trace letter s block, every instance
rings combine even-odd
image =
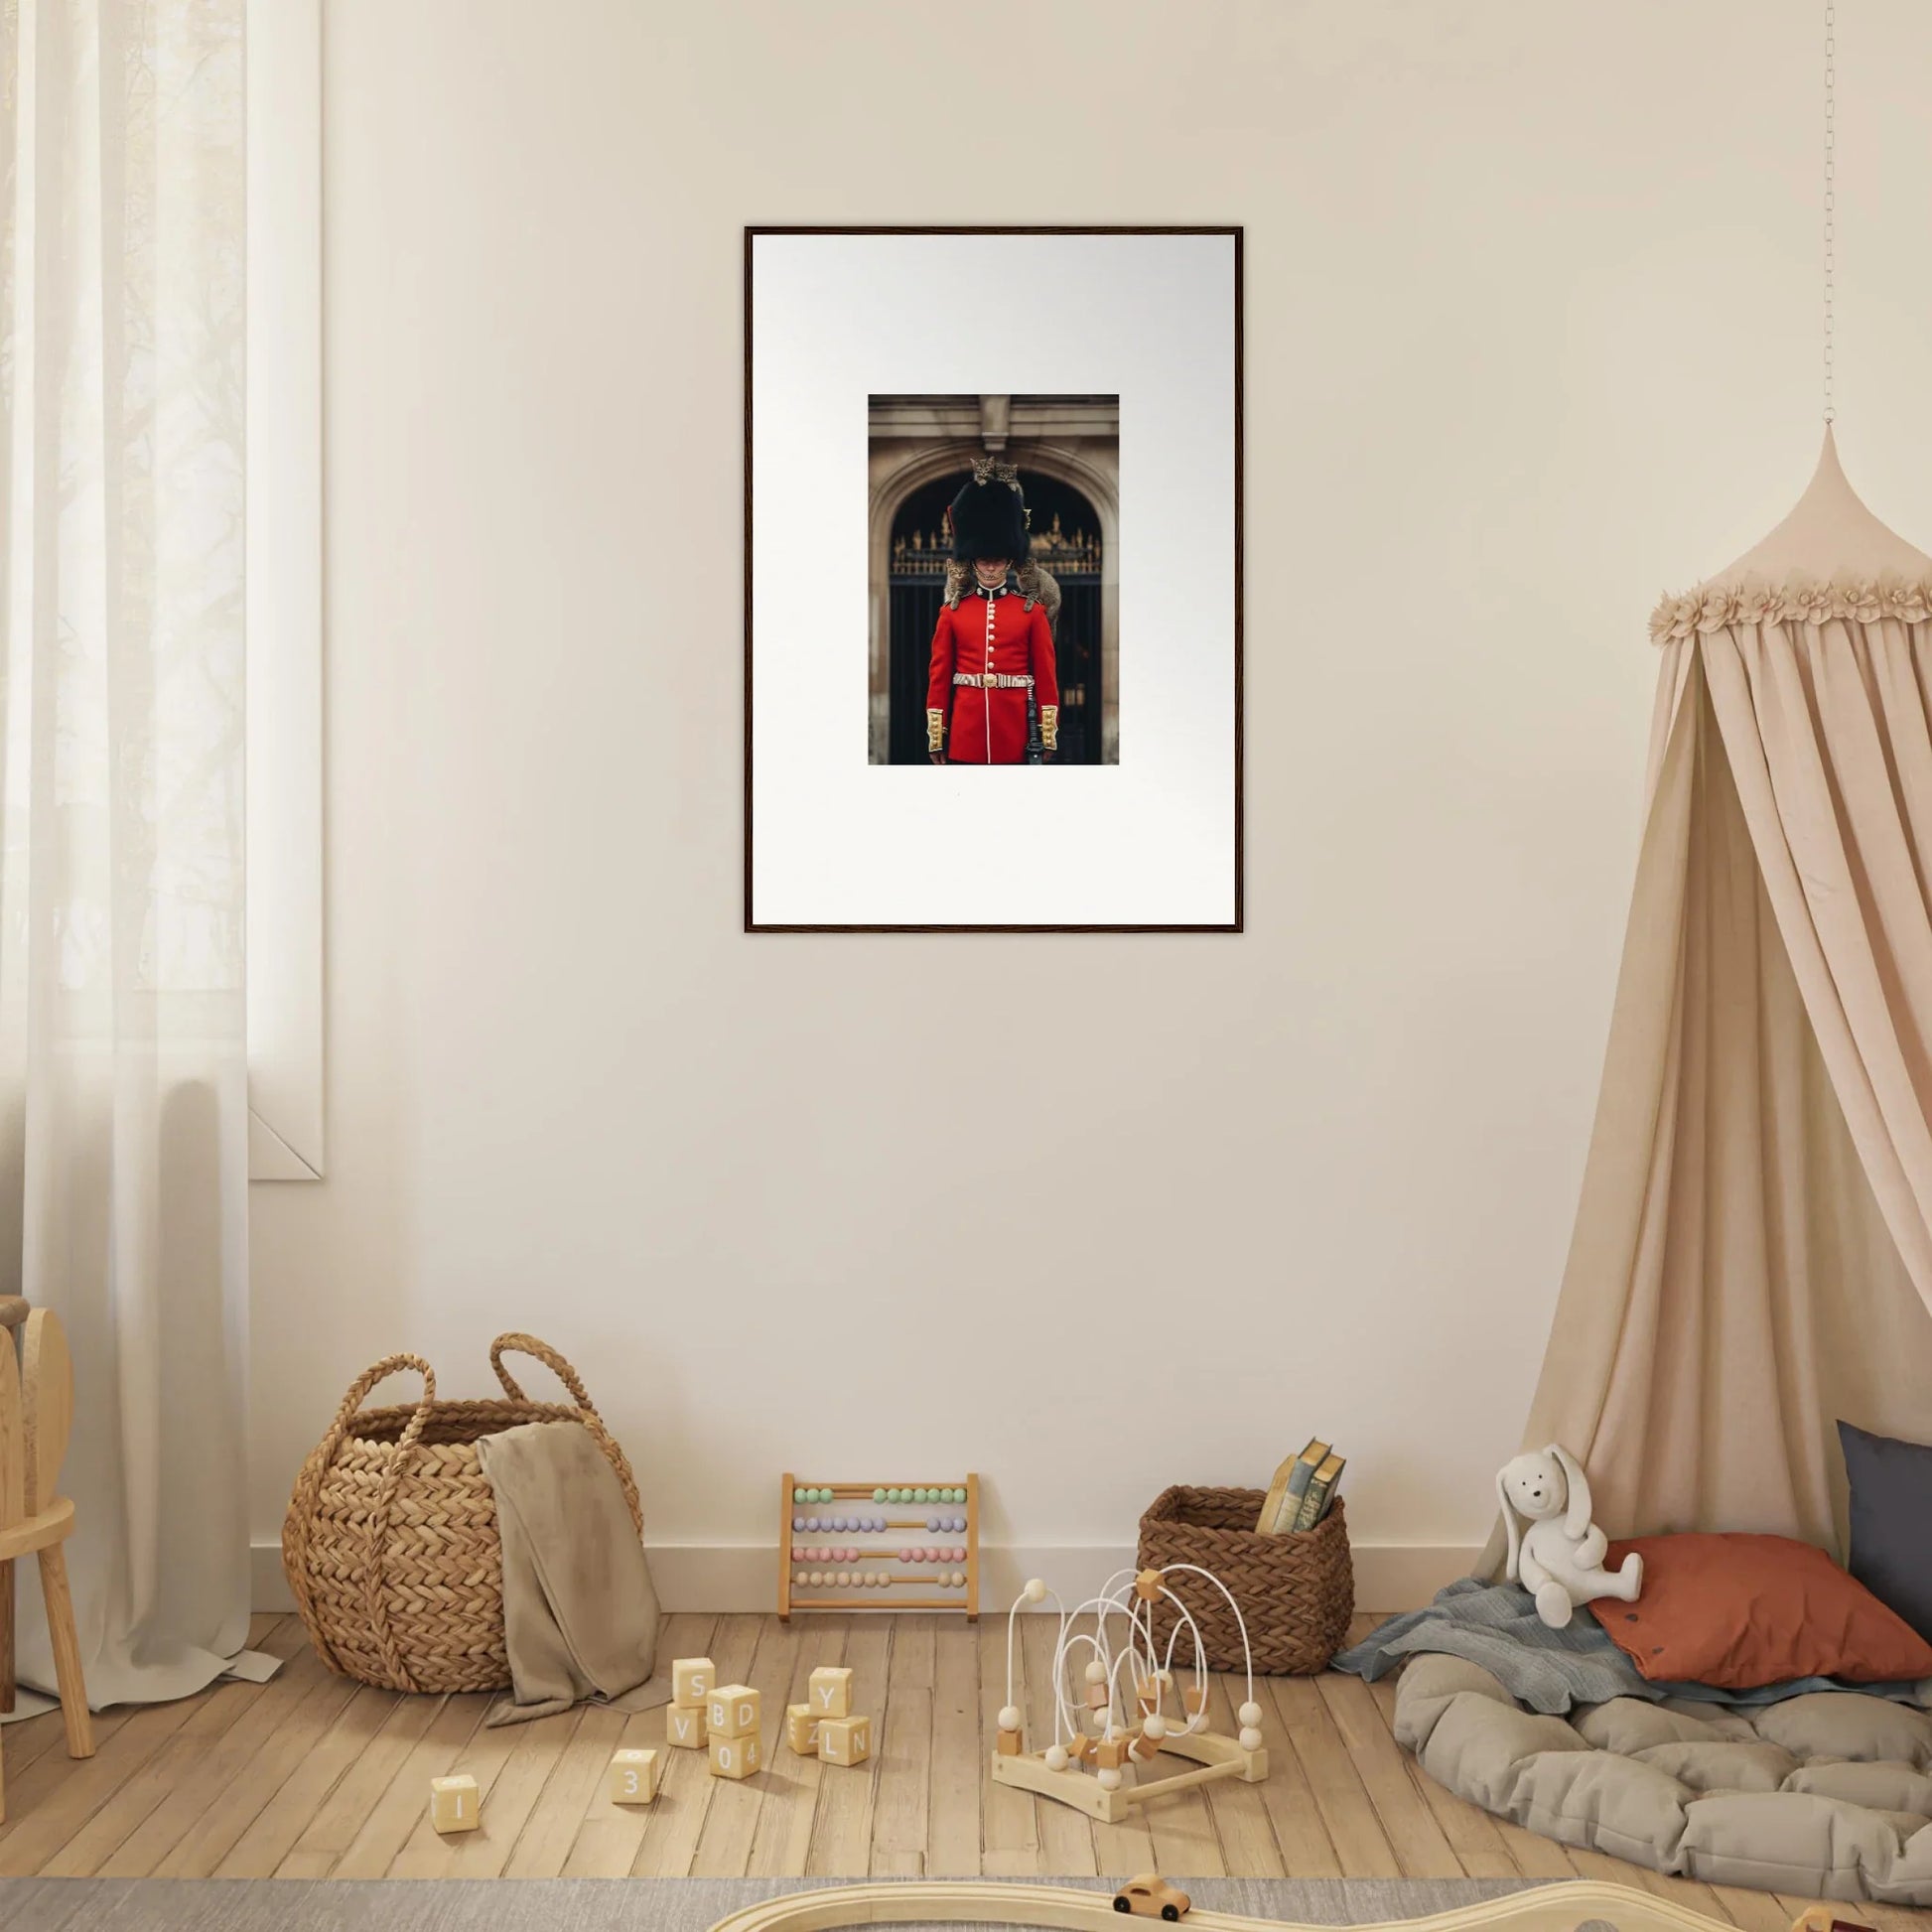
[[[822,1761],[840,1765],[858,1765],[871,1755],[872,1737],[870,1717],[849,1717],[823,1720],[819,1726],[819,1754]]]
[[[706,1704],[706,1730],[710,1737],[737,1737],[756,1733],[759,1730],[761,1695],[758,1690],[741,1684],[715,1689]]]
[[[714,1663],[707,1657],[673,1660],[673,1704],[686,1709],[704,1706],[716,1684],[716,1671]]]
[[[609,1769],[609,1796],[612,1803],[621,1805],[639,1805],[651,1803],[656,1795],[660,1757],[656,1750],[645,1748],[624,1748],[614,1753]]]
[[[476,1777],[467,1774],[433,1778],[430,1782],[430,1806],[432,1827],[441,1835],[477,1830],[481,1821],[481,1795]]]
[[[744,1734],[728,1736],[712,1736],[709,1741],[709,1768],[713,1776],[737,1780],[751,1776],[760,1768],[760,1740],[756,1730]]]
[[[818,1667],[811,1672],[808,1682],[809,1703],[814,1716],[820,1719],[843,1719],[850,1715],[852,1670],[848,1667]]]

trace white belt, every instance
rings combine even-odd
[[[1035,678],[1031,675],[1016,675],[989,673],[983,675],[955,672],[953,678],[954,685],[987,688],[1025,688],[1034,686]]]

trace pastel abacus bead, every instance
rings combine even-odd
[[[888,1497],[885,1487],[879,1486],[872,1491],[872,1499],[875,1504],[884,1503]]]
[[[912,1562],[912,1552],[908,1549],[901,1549],[898,1553],[898,1562],[906,1564]]]
[[[804,1527],[807,1532],[816,1533],[820,1528],[820,1520],[815,1516],[806,1516],[804,1523]]]
[[[792,1493],[792,1499],[794,1503],[802,1503],[805,1499],[805,1492],[802,1486],[794,1486]]]

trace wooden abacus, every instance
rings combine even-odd
[[[807,1482],[786,1473],[781,1480],[778,1616],[787,1621],[793,1611],[961,1610],[971,1622],[979,1613],[979,1499],[977,1475],[942,1483]]]

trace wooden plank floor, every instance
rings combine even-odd
[[[7,1822],[0,1826],[0,1875],[464,1877],[637,1874],[1022,1875],[1125,1874],[1152,1866],[1177,1876],[1609,1878],[1670,1895],[1742,1932],[1784,1932],[1809,1901],[1660,1877],[1609,1858],[1567,1850],[1465,1805],[1427,1777],[1391,1735],[1395,1688],[1339,1675],[1267,1681],[1261,1692],[1272,1771],[1261,1785],[1227,1782],[1178,1793],[1123,1827],[1098,1826],[1069,1808],[990,1783],[985,1769],[1005,1689],[1005,1622],[921,1616],[832,1618],[670,1616],[659,1645],[665,1655],[712,1655],[724,1681],[742,1680],[762,1690],[767,1771],[742,1784],[710,1778],[702,1754],[669,1750],[660,1798],[648,1809],[616,1808],[605,1797],[605,1766],[619,1746],[663,1743],[663,1717],[586,1709],[521,1726],[484,1730],[485,1696],[404,1698],[355,1686],[320,1666],[294,1617],[258,1618],[252,1641],[288,1661],[269,1685],[228,1683],[176,1705],[110,1711],[96,1718],[97,1756],[79,1763],[66,1757],[58,1713],[5,1727]],[[854,1770],[826,1767],[781,1748],[784,1703],[802,1701],[808,1670],[828,1661],[852,1666],[857,1708],[875,1718],[876,1758]],[[426,1823],[428,1779],[457,1769],[474,1773],[485,1794],[481,1831],[439,1839]],[[1051,1625],[1027,1618],[1016,1663],[1032,1727],[1047,1725]],[[1932,1932],[1932,1912],[1859,1906],[1855,1915],[1891,1932]],[[1221,1678],[1213,1692],[1217,1728],[1231,1729],[1240,1681]]]

